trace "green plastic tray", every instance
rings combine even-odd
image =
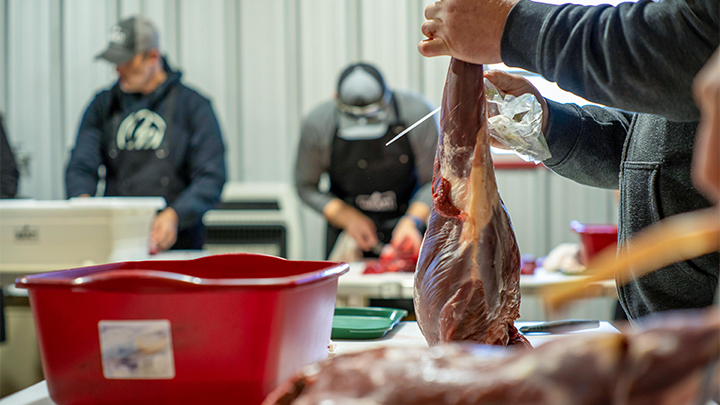
[[[409,312],[401,309],[373,307],[357,308],[337,307],[334,314],[331,339],[370,339],[379,338],[383,336],[395,326]]]

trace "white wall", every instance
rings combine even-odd
[[[28,158],[27,170],[23,172],[20,191],[23,196],[44,199],[64,198],[64,171],[82,114],[95,93],[115,81],[112,66],[92,60],[104,47],[108,30],[119,18],[141,13],[151,19],[161,32],[161,45],[173,66],[184,71],[184,81],[212,100],[226,142],[229,180],[236,181],[292,181],[292,171],[300,121],[316,104],[332,96],[339,71],[347,64],[361,59],[378,65],[391,85],[423,92],[433,102],[439,103],[447,67],[448,58],[425,59],[418,54],[416,45],[422,38],[419,28],[427,0],[266,0],[260,1],[208,0],[0,0],[0,109],[5,113],[7,133],[21,160]],[[603,222],[614,220],[610,193],[584,188],[553,177],[545,171],[499,173],[499,183],[517,229],[522,249],[539,255],[563,239],[576,240],[567,228],[570,219]],[[318,216],[306,208],[303,213],[307,257],[316,258],[322,254],[324,227]],[[542,203],[526,198],[542,194]],[[553,203],[546,201],[551,189]],[[554,204],[556,198],[562,198],[562,205]]]

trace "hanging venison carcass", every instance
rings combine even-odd
[[[470,341],[494,345],[529,344],[512,323],[518,318],[520,301],[519,282],[521,263],[519,251],[511,223],[497,189],[490,149],[483,79],[483,66],[451,59],[442,101],[441,130],[435,163],[433,185],[433,209],[421,250],[416,272],[414,296],[416,316],[421,330],[430,345],[453,341]]]

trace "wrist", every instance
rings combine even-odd
[[[166,207],[159,215],[173,223],[176,226],[180,225],[179,224],[179,217],[177,213],[173,208],[169,207]]]
[[[348,219],[353,213],[353,209],[342,200],[335,198],[327,203],[323,209],[322,213],[326,220],[333,226],[344,229],[346,226]]]
[[[402,219],[407,220],[411,222],[415,225],[416,228],[421,229],[425,225],[423,220],[422,220],[416,216],[409,214],[407,214],[402,217]]]

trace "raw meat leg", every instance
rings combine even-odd
[[[442,101],[441,130],[434,171],[433,188],[433,209],[421,250],[415,277],[414,297],[416,314],[421,331],[430,345],[452,341],[469,341],[498,345],[521,344],[530,346],[526,339],[518,333],[512,322],[519,317],[520,292],[519,283],[521,264],[520,255],[511,223],[497,189],[489,143],[482,66],[451,59]]]

